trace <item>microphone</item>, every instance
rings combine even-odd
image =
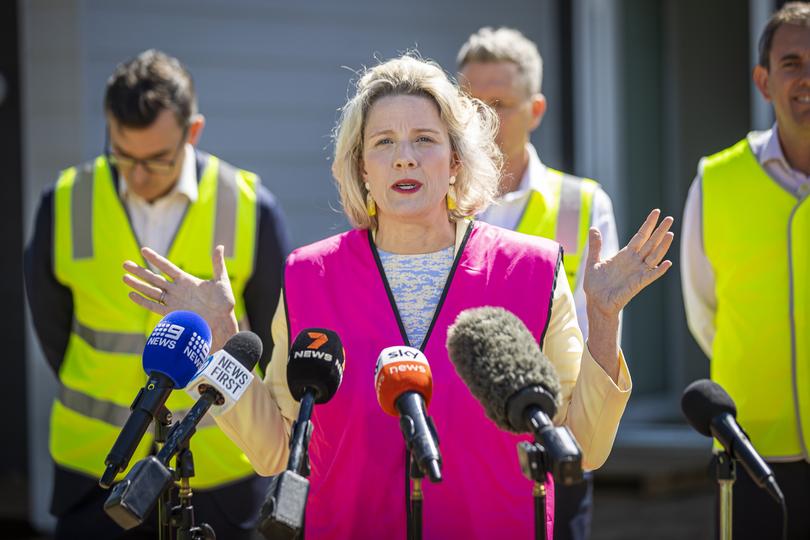
[[[260,513],[259,531],[268,539],[295,539],[303,527],[310,480],[304,477],[309,474],[309,466],[306,454],[312,431],[311,415],[315,404],[324,404],[332,398],[342,382],[345,360],[345,355],[340,338],[334,331],[321,328],[307,328],[300,332],[290,347],[287,368],[287,383],[293,398],[300,402],[299,416],[293,426],[290,444],[290,454],[287,467],[275,480],[275,484],[269,491]]]
[[[146,519],[160,496],[173,481],[172,474],[168,467],[170,459],[181,450],[196,430],[197,425],[212,405],[221,413],[228,409],[239,399],[253,378],[252,370],[260,358],[262,351],[262,342],[255,333],[244,331],[236,334],[227,341],[223,349],[211,355],[186,389],[191,396],[199,398],[182,420],[170,429],[164,445],[156,456],[150,456],[138,462],[124,479],[114,487],[104,505],[105,512],[122,528],[129,529],[139,525]]]
[[[681,408],[689,424],[702,435],[715,438],[731,456],[739,461],[758,486],[765,489],[780,505],[785,500],[770,468],[755,450],[745,433],[736,421],[737,410],[732,398],[719,384],[707,379],[693,381],[684,391],[681,401]]]
[[[450,360],[474,397],[482,404],[488,417],[504,430],[516,433],[532,433],[545,450],[553,477],[559,483],[570,485],[582,481],[582,452],[567,427],[554,427],[552,420],[559,406],[560,384],[555,369],[543,354],[534,338],[520,319],[503,308],[483,307],[463,311],[449,328],[447,343]]]
[[[408,449],[414,458],[421,472],[426,475],[435,483],[441,481],[441,458],[438,447],[438,439],[434,425],[425,412],[432,396],[432,377],[428,361],[422,352],[412,347],[395,346],[383,349],[377,360],[375,370],[375,388],[379,404],[387,414],[400,418],[400,426]]]
[[[107,489],[111,486],[117,474],[125,469],[150,423],[163,408],[166,400],[173,389],[185,387],[205,361],[211,344],[211,331],[202,317],[191,311],[175,311],[165,316],[155,327],[147,340],[142,357],[142,365],[149,378],[144,387],[139,391],[130,407],[132,412],[105,461],[106,468],[99,482],[100,487]]]
[[[169,431],[164,445],[156,458],[166,465],[171,458],[194,433],[197,425],[208,410],[214,405],[216,414],[220,414],[230,409],[240,398],[254,378],[252,371],[261,357],[263,348],[261,340],[257,335],[249,331],[242,331],[231,337],[220,351],[213,354],[187,387],[186,392],[192,397],[199,397],[184,418]]]

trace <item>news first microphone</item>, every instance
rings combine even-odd
[[[388,414],[400,418],[400,425],[407,447],[422,473],[435,483],[441,481],[441,459],[435,427],[425,411],[432,397],[432,377],[428,361],[422,352],[412,347],[402,346],[395,346],[383,349],[377,360],[375,370],[375,388],[378,401],[383,410]]]
[[[262,355],[262,343],[259,337],[251,332],[244,331],[232,336],[226,343],[223,349],[212,354],[185,390],[192,396],[198,399],[183,419],[171,428],[163,446],[156,456],[150,456],[138,462],[124,479],[113,488],[104,506],[105,512],[122,528],[129,529],[140,525],[149,515],[160,496],[172,483],[173,475],[168,467],[170,459],[182,449],[194,433],[201,419],[213,405],[219,414],[230,408],[241,396],[253,378],[252,370]]]
[[[572,434],[566,427],[554,427],[552,420],[558,408],[560,389],[559,379],[554,368],[540,350],[537,343],[522,321],[503,308],[483,307],[462,311],[448,331],[447,344],[450,360],[474,397],[482,404],[488,417],[504,430],[516,433],[532,433],[547,454],[547,464],[556,482],[566,485],[571,485],[582,481],[582,453]]]
[[[718,384],[708,379],[693,381],[684,391],[681,402],[681,408],[689,424],[702,435],[715,438],[732,457],[740,462],[757,485],[765,490],[781,505],[784,501],[784,497],[769,466],[759,455],[736,420],[737,411],[734,402],[727,392]]]
[[[311,416],[315,404],[323,404],[329,401],[339,389],[344,373],[345,355],[340,338],[334,331],[321,328],[307,328],[300,332],[290,347],[287,368],[287,383],[293,398],[300,402],[299,416],[293,426],[290,444],[290,454],[287,467],[274,481],[261,510],[258,530],[268,539],[276,540],[297,538],[303,527],[310,480],[304,477],[309,474],[307,451],[312,430]]]
[[[106,469],[98,483],[104,489],[110,488],[119,473],[126,469],[133,454],[150,424],[163,407],[172,390],[185,387],[207,358],[211,342],[211,331],[204,319],[195,313],[188,311],[175,311],[165,316],[155,327],[147,340],[142,357],[143,370],[150,376],[144,387],[139,391],[130,407],[132,412],[105,460]]]

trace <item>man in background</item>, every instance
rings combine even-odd
[[[810,340],[810,292],[807,285],[810,272],[810,156],[810,4],[791,1],[771,16],[760,38],[758,63],[752,77],[762,96],[773,105],[776,121],[770,130],[751,133],[731,147],[701,160],[684,209],[681,276],[687,319],[692,334],[711,361],[711,377],[727,391],[736,404],[738,421],[772,470],[786,498],[789,532],[782,537],[782,513],[779,505],[754,483],[743,467],[737,467],[733,495],[733,534],[735,539],[772,538],[810,538]]]
[[[46,358],[59,380],[59,390],[51,412],[50,452],[54,462],[54,489],[51,511],[57,516],[56,539],[156,538],[155,518],[135,529],[125,532],[102,511],[109,492],[98,487],[105,460],[129,414],[129,407],[146,378],[141,365],[141,352],[159,317],[144,310],[127,298],[129,288],[122,282],[124,260],[142,260],[139,249],[145,246],[172,259],[185,270],[201,278],[212,275],[211,253],[215,245],[224,244],[227,269],[234,289],[236,314],[243,329],[252,328],[266,344],[260,366],[265,367],[271,353],[270,322],[279,296],[282,262],[288,250],[288,236],[278,204],[257,176],[195,149],[204,128],[190,74],[177,59],[150,49],[118,66],[108,81],[104,102],[107,132],[106,152],[87,163],[66,169],[41,198],[33,234],[25,255],[25,280],[35,328]],[[191,480],[196,521],[209,523],[221,539],[250,539],[267,486],[267,480],[256,476],[244,455],[218,429],[209,416],[204,418],[191,441],[196,475]],[[194,402],[182,392],[173,392],[166,404],[177,422]],[[156,449],[149,430],[130,461],[130,466]]]
[[[483,221],[520,232],[555,239],[564,249],[564,269],[574,295],[579,324],[586,341],[588,334],[586,304],[582,281],[584,264],[587,258],[588,234],[590,227],[596,227],[601,233],[604,259],[613,256],[618,250],[618,241],[611,200],[595,181],[577,177],[547,167],[530,141],[530,135],[541,123],[548,104],[541,92],[542,60],[536,46],[517,30],[506,28],[483,28],[470,36],[458,53],[457,64],[460,82],[475,97],[491,106],[498,114],[500,122],[497,140],[505,159],[501,183],[499,204],[490,206],[479,218]],[[589,537],[592,508],[593,476],[586,471],[585,482],[574,487],[555,486],[555,538],[561,540],[573,539],[582,540]]]

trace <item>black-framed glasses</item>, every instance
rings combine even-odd
[[[153,158],[155,159],[139,159],[119,154],[112,149],[109,136],[109,130],[105,131],[105,154],[110,164],[120,170],[133,170],[139,163],[149,174],[163,175],[170,174],[174,169],[180,156],[180,153],[186,141],[188,128],[185,128],[179,142],[171,159]]]

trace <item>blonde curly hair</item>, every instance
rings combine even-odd
[[[383,97],[399,95],[420,96],[430,99],[437,105],[441,118],[447,127],[452,149],[460,165],[455,184],[457,208],[448,212],[450,220],[458,220],[480,213],[492,202],[497,192],[503,158],[494,138],[498,129],[498,121],[496,113],[482,102],[469,96],[455,84],[435,62],[424,60],[410,52],[400,57],[387,61],[364,71],[357,83],[355,95],[342,107],[340,117],[333,134],[335,150],[332,172],[337,184],[344,212],[355,227],[364,229],[377,227],[376,217],[368,216],[365,203],[366,195],[361,169],[364,130],[368,114],[373,104]]]

